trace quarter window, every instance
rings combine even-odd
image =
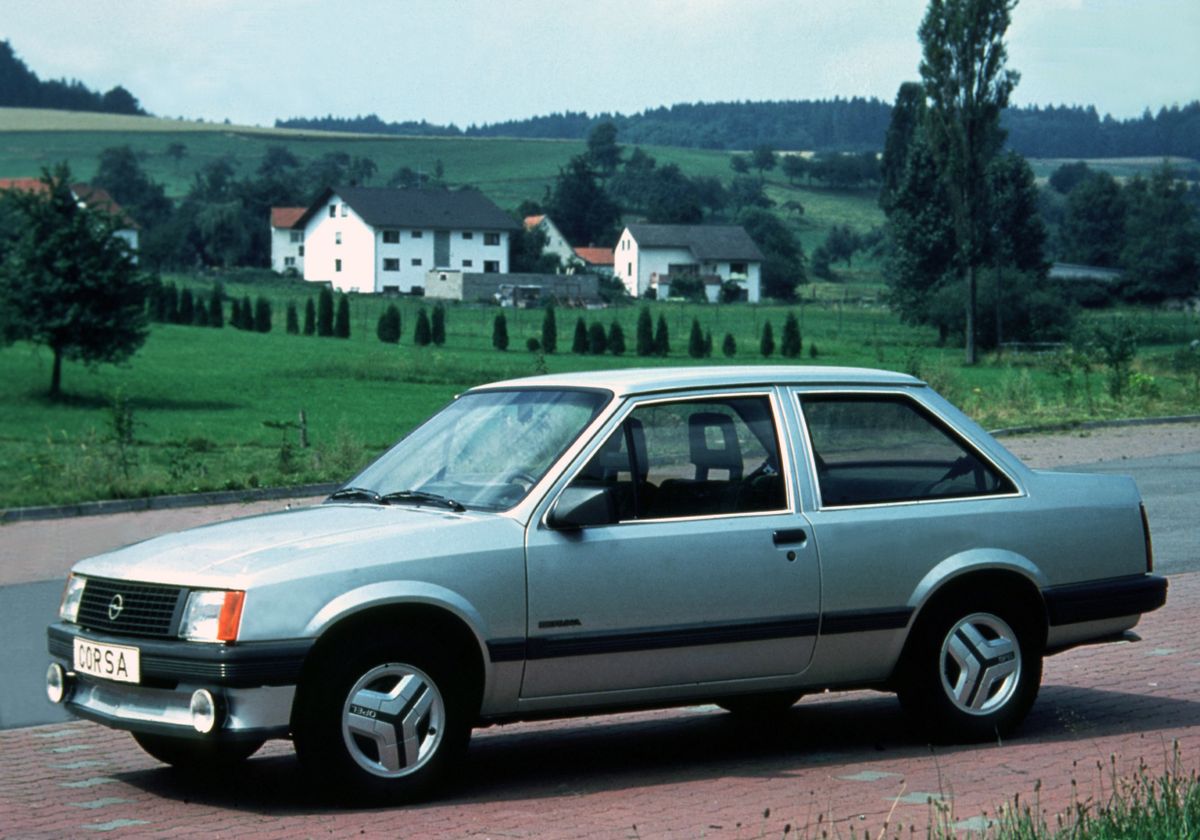
[[[942,424],[938,419],[908,398],[879,395],[801,395],[800,400],[808,432],[823,506],[829,507],[983,496],[1016,492],[1012,482]]]
[[[609,490],[617,517],[620,521],[723,515],[783,510],[788,506],[771,403],[765,395],[649,404],[635,409],[595,454],[572,484],[583,487],[601,487]]]

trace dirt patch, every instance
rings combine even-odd
[[[1151,457],[1200,451],[1200,423],[1174,423],[1100,428],[1036,434],[1006,436],[1000,439],[1001,443],[1028,465],[1035,468],[1052,468],[1105,461]]]

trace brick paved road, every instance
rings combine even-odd
[[[349,812],[317,804],[299,787],[294,756],[287,744],[270,744],[238,774],[205,782],[183,779],[140,752],[127,736],[83,722],[0,732],[0,835],[7,837],[331,836],[640,838],[655,837],[781,837],[787,825],[806,836],[881,836],[909,836],[910,826],[922,831],[939,812],[962,829],[975,828],[1018,793],[1025,803],[1040,789],[1039,807],[1054,815],[1076,798],[1096,802],[1111,791],[1110,762],[1124,778],[1144,760],[1153,773],[1161,772],[1178,742],[1186,769],[1200,765],[1200,644],[1192,618],[1200,607],[1200,574],[1172,577],[1168,608],[1146,618],[1138,629],[1145,642],[1078,649],[1047,660],[1042,694],[1017,739],[1002,745],[930,749],[908,734],[894,697],[866,692],[805,698],[782,722],[759,728],[741,726],[709,707],[502,727],[477,733],[461,781],[445,799],[422,806]]]

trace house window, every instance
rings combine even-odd
[[[303,238],[303,232],[298,230],[293,230],[289,232],[289,241],[292,243],[298,243],[302,242]]]
[[[627,263],[627,274],[630,278],[631,277],[633,276],[632,267],[632,263],[630,262],[631,263]]]
[[[335,259],[335,272],[342,272],[342,259]]]
[[[298,256],[303,257],[305,254],[305,247],[304,245],[300,245],[298,249]]]
[[[745,276],[748,272],[748,264],[744,262],[735,262],[730,264],[730,275],[740,275]]]
[[[483,268],[485,273],[498,273],[500,270],[500,266],[499,261],[490,261],[484,261]]]
[[[414,239],[419,239],[423,237],[423,231],[419,230],[413,230],[411,233],[411,237]]]
[[[347,205],[344,203],[342,203],[340,209],[341,210],[340,214],[342,217],[346,217],[348,213]]]
[[[500,244],[500,235],[497,233],[484,233],[484,244],[488,246],[495,246]]]
[[[397,258],[385,258],[383,261],[383,270],[391,272],[400,270],[400,260]]]
[[[295,267],[295,257],[284,257],[284,263],[285,267]]]
[[[335,231],[335,244],[339,245],[342,244],[342,235],[341,231]]]
[[[462,267],[466,268],[473,266],[473,259],[462,259]]]
[[[464,231],[462,234],[462,238],[465,240],[469,240],[473,239],[473,232],[469,231]]]
[[[410,261],[412,266],[422,266],[422,258],[414,258]]]
[[[398,230],[384,230],[382,234],[382,239],[385,244],[398,244],[400,240],[400,234]]]
[[[330,204],[328,210],[328,214],[330,218],[336,217],[336,204]]]

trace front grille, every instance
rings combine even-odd
[[[88,577],[78,612],[78,623],[86,628],[122,635],[157,638],[172,638],[184,590],[180,587]]]

